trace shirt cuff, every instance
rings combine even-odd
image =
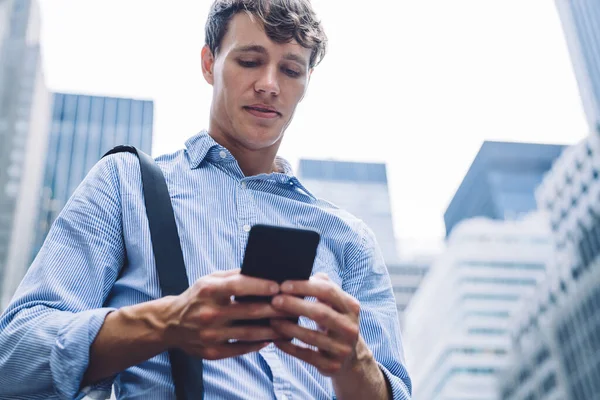
[[[410,400],[411,396],[410,391],[405,382],[399,377],[394,375],[385,367],[382,364],[378,363],[380,369],[383,373],[387,382],[389,382],[392,392],[392,400]]]
[[[81,382],[89,363],[90,348],[98,333],[108,313],[116,310],[112,308],[102,308],[77,313],[59,330],[50,355],[50,367],[56,393],[62,398],[69,399],[82,398],[91,388],[80,389]],[[109,387],[112,383],[112,378],[108,381],[103,381],[93,386]]]

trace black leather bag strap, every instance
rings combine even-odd
[[[162,295],[179,295],[189,287],[180,241],[175,220],[173,208],[164,176],[160,168],[150,156],[132,146],[117,146],[102,157],[121,152],[128,152],[137,156],[140,162],[143,191],[152,244]],[[172,349],[168,351],[177,400],[203,399],[202,360],[190,356],[179,349]]]

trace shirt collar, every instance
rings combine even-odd
[[[209,135],[208,131],[204,130],[187,140],[185,143],[190,162],[190,168],[195,169],[199,167],[204,160],[215,162],[235,162],[235,159],[227,149],[220,145]],[[305,188],[295,175],[290,163],[282,157],[277,156],[275,161],[277,168],[282,172],[278,172],[267,174],[262,174],[248,178],[258,180],[260,179],[273,181],[291,186],[295,186],[315,201],[315,196]]]
[[[226,150],[221,146],[215,142],[213,138],[209,135],[207,131],[204,130],[196,135],[188,139],[185,143],[190,161],[190,165],[191,169],[195,169],[199,167],[202,162],[206,159],[209,152],[217,147],[217,156],[221,149]]]

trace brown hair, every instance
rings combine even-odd
[[[278,43],[285,43],[295,40],[302,46],[312,50],[310,61],[311,68],[319,64],[325,56],[327,44],[327,38],[321,24],[316,15],[309,0],[214,0],[209,13],[205,29],[206,44],[216,56],[220,45],[226,33],[229,22],[233,16],[240,12],[246,12],[258,18],[262,24],[268,37]]]

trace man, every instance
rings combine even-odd
[[[186,142],[186,150],[157,158],[169,187],[191,287],[181,295],[161,298],[144,207],[138,160],[130,154],[111,155],[98,163],[77,190],[53,226],[44,245],[0,321],[0,393],[2,398],[79,398],[114,385],[118,399],[175,398],[166,349],[176,347],[204,359],[204,384],[206,399],[409,399],[410,381],[404,367],[396,308],[388,274],[372,232],[359,220],[325,202],[315,199],[292,174],[288,163],[276,155],[286,128],[306,91],[312,71],[325,54],[326,37],[308,0],[215,0],[206,25],[206,45],[202,51],[202,74],[213,90],[209,129]],[[319,231],[322,237],[310,281],[278,283],[242,276],[239,271],[250,226],[258,223],[303,227]],[[271,304],[236,304],[230,298],[245,295],[275,295]],[[252,318],[273,318],[270,327],[235,326],[233,321]],[[275,317],[301,316],[299,325]]]

